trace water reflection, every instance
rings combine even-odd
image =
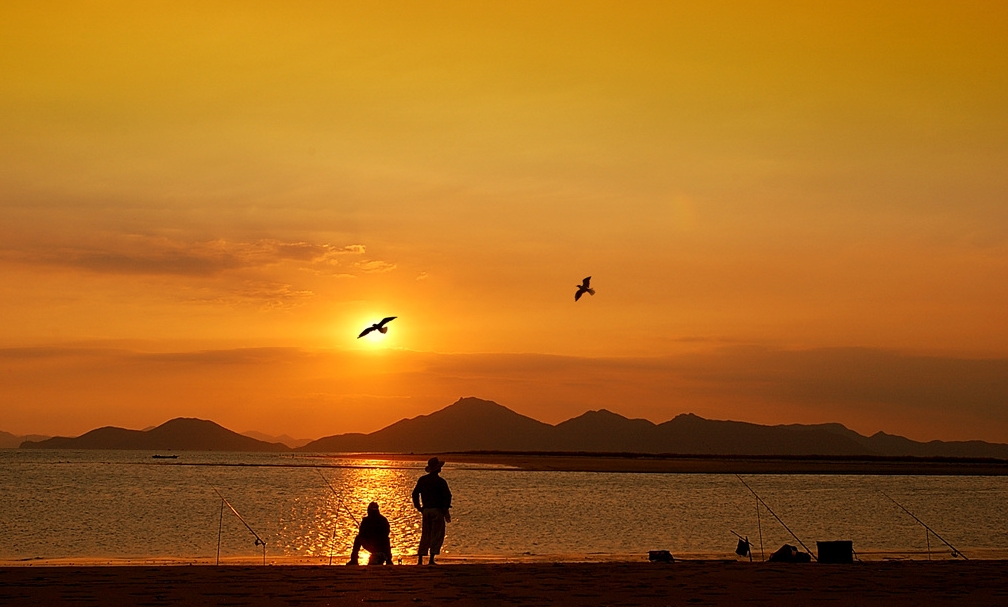
[[[218,488],[252,526],[264,529],[256,531],[268,539],[268,555],[317,559],[321,562],[345,562],[350,554],[359,523],[370,501],[378,502],[382,513],[390,522],[393,559],[415,552],[418,541],[420,516],[412,507],[410,494],[421,469],[415,465],[392,461],[368,459],[347,459],[328,466],[301,465],[280,468],[269,466],[234,467],[230,466],[210,466],[200,472],[206,474],[208,483]],[[250,536],[240,522],[226,515],[223,525],[222,556],[247,556],[251,554],[247,544]],[[204,492],[195,478],[194,483],[186,488],[196,495]],[[191,506],[203,507],[194,502]]]
[[[315,539],[310,546],[294,550],[310,555],[349,554],[361,519],[366,513],[367,505],[373,501],[378,503],[382,513],[389,521],[391,529],[390,537],[394,559],[415,548],[414,532],[419,519],[411,505],[410,493],[415,482],[414,474],[388,466],[389,462],[377,460],[353,461],[349,467],[323,470],[319,479],[323,493],[314,517],[315,531],[309,533]]]
[[[0,558],[114,557],[119,558],[189,557],[213,560],[217,546],[221,501],[212,488],[219,490],[267,543],[267,562],[284,557],[318,563],[346,563],[366,504],[376,500],[390,523],[394,560],[412,561],[418,545],[420,517],[413,509],[409,493],[423,472],[423,462],[297,457],[273,454],[186,453],[172,462],[152,462],[149,452],[55,452],[0,449]],[[734,559],[735,532],[749,536],[757,553],[760,530],[768,553],[793,538],[765,512],[758,529],[754,497],[731,475],[709,475],[528,472],[448,464],[444,472],[455,497],[445,552],[479,558],[530,558],[566,555],[646,554],[648,550],[669,549],[675,554],[702,554]],[[817,540],[852,540],[859,554],[877,549],[916,552],[926,558],[928,537],[922,527],[877,492],[876,486],[889,494],[973,559],[975,549],[1008,551],[1008,477],[976,477],[753,475],[745,480],[811,548]],[[225,511],[221,532],[221,558],[256,562],[262,555],[252,536],[237,518]],[[335,488],[335,494],[318,473],[316,465]]]

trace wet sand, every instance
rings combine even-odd
[[[276,606],[345,605],[511,605],[520,606],[559,605],[609,606],[776,605],[852,605],[893,607],[931,605],[1008,605],[1008,561],[916,561],[861,563],[839,565],[690,561],[667,564],[637,563],[583,563],[453,564],[434,566],[352,567],[296,566],[0,567],[0,605],[12,607],[44,605],[87,606],[91,605],[184,606],[209,605]]]

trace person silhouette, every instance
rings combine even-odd
[[[359,551],[362,547],[370,553],[367,565],[375,565],[392,564],[392,558],[390,542],[390,526],[387,518],[380,514],[378,503],[373,501],[368,504],[366,516],[361,520],[358,533],[355,539],[348,565],[358,565]]]
[[[439,474],[444,464],[437,457],[429,458],[425,471],[429,474],[420,477],[412,493],[413,506],[422,513],[422,526],[418,554],[418,564],[423,564],[424,555],[430,554],[428,564],[435,565],[435,557],[440,553],[445,537],[445,524],[451,520],[450,513],[452,496],[447,483]]]

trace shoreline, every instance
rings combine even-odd
[[[215,566],[216,556],[151,556],[95,557],[48,557],[0,558],[0,568],[121,567],[144,567]],[[465,555],[441,554],[437,563],[447,565],[528,565],[548,563],[578,564],[631,563],[648,563],[647,553],[583,553],[579,554],[544,554],[510,555],[469,554]],[[952,557],[951,550],[934,550],[929,554],[925,551],[891,551],[885,550],[855,551],[855,563],[873,564],[891,562],[964,562],[964,559]],[[289,567],[343,567],[350,555],[335,553],[329,566],[329,556],[266,556],[266,566]],[[750,564],[749,560],[728,552],[687,553],[672,550],[675,561],[694,563]],[[964,551],[970,562],[1008,562],[1008,549],[976,548]],[[246,556],[227,556],[220,559],[220,567],[263,567],[262,555],[250,554]],[[394,555],[394,560],[403,566],[413,565],[416,558],[415,554]],[[760,565],[761,559],[757,547],[752,565]],[[772,551],[768,546],[764,556],[768,557]]]
[[[707,474],[802,474],[825,475],[918,475],[953,476],[1008,476],[1008,461],[970,458],[865,457],[733,456],[617,453],[530,453],[508,452],[433,452],[429,453],[294,453],[292,457],[319,460],[357,459],[422,463],[435,454],[449,464],[470,464],[524,471]]]
[[[1008,476],[1008,460],[980,458],[896,456],[807,456],[779,455],[693,455],[637,453],[471,451],[402,453],[388,452],[252,452],[167,450],[172,455],[153,459],[149,454],[164,454],[148,450],[71,450],[66,453],[96,452],[137,453],[146,457],[133,463],[143,465],[266,467],[305,467],[370,468],[387,466],[391,463],[421,467],[431,456],[437,456],[451,465],[470,465],[509,471],[599,472],[608,473],[842,475],[911,476]],[[272,461],[248,461],[229,463],[207,461],[204,456],[236,455],[272,456]],[[17,449],[0,449],[0,451],[25,451]]]
[[[922,605],[1000,605],[1008,601],[1008,561],[900,561],[839,565],[686,561],[667,564],[606,562],[592,563],[449,564],[434,566],[350,567],[155,566],[135,567],[0,567],[0,603],[8,607],[43,605],[243,605],[252,606],[357,605],[375,603],[390,605],[513,605],[518,607],[561,604],[578,606],[685,605],[775,605],[784,601],[799,605],[820,603],[888,607],[918,607]]]

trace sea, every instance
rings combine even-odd
[[[850,540],[857,559],[899,559],[1008,558],[1008,478],[1001,476],[755,475],[525,471],[502,466],[449,463],[442,472],[454,496],[442,561],[623,560],[646,559],[649,551],[668,550],[678,559],[750,559],[735,554],[739,536],[749,538],[757,561],[786,543],[817,553],[817,541]],[[415,563],[421,520],[411,503],[411,492],[425,464],[354,456],[187,452],[165,460],[143,451],[67,451],[0,449],[0,562],[11,563],[346,563],[360,517],[374,500],[391,523],[394,559]]]

